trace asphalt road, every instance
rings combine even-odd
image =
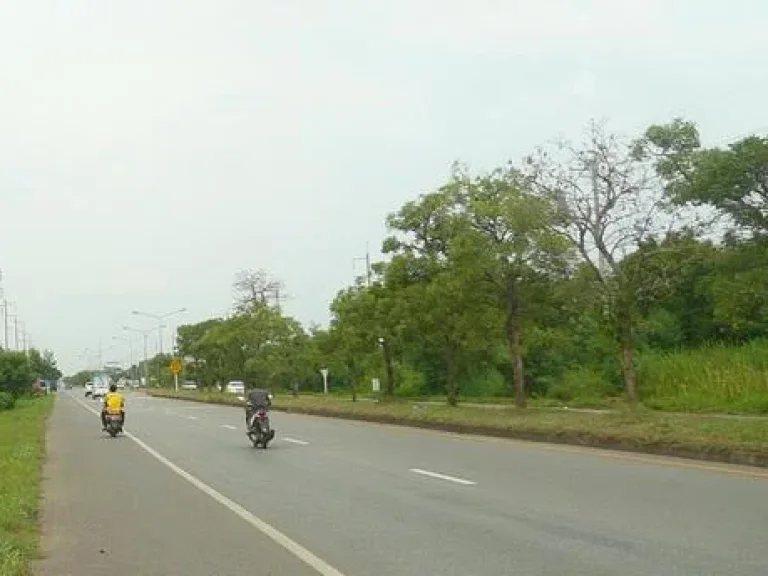
[[[241,409],[173,401],[128,394],[128,438],[109,439],[101,434],[97,417],[82,405],[98,406],[75,395],[61,394],[52,420],[46,478],[42,574],[87,576],[106,573],[132,575],[326,574],[345,575],[500,575],[573,576],[696,575],[765,576],[768,571],[768,471],[566,447],[460,436],[442,433],[273,412],[277,438],[267,451],[252,449],[244,433]]]

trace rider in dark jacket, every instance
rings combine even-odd
[[[246,400],[246,427],[249,427],[252,415],[260,408],[269,409],[271,406],[270,394],[268,390],[257,388],[255,388],[248,393]]]

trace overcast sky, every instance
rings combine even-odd
[[[611,129],[629,134],[681,114],[698,122],[707,141],[720,143],[755,130],[768,131],[767,2],[763,0],[238,0],[0,0],[0,263],[5,291],[36,346],[52,348],[67,372],[84,367],[83,349],[112,346],[123,325],[152,326],[130,315],[133,308],[160,313],[187,306],[186,323],[223,313],[231,303],[233,275],[242,268],[265,268],[286,282],[291,298],[286,309],[305,322],[328,322],[328,304],[338,289],[354,281],[352,258],[364,256],[367,241],[376,257],[385,232],[384,217],[410,199],[442,182],[456,158],[480,170],[520,157],[537,145],[559,136],[576,137],[591,117],[609,120]],[[125,358],[120,347],[104,354],[104,361]]]

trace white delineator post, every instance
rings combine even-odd
[[[328,392],[327,378],[329,371],[327,368],[324,368],[320,370],[320,372],[323,378],[324,392],[324,394],[327,394]]]

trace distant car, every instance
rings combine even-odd
[[[85,389],[85,397],[87,398],[91,396],[92,396],[93,388],[93,384],[91,381],[87,381],[84,387]]]
[[[94,399],[100,398],[104,398],[108,391],[108,386],[102,382],[98,382],[93,388],[91,396]]]
[[[182,384],[181,388],[185,390],[196,390],[197,388],[197,384],[193,381],[186,381]]]
[[[239,396],[243,396],[245,392],[245,386],[244,382],[240,381],[231,381],[225,386],[225,391],[230,394],[234,394]]]

